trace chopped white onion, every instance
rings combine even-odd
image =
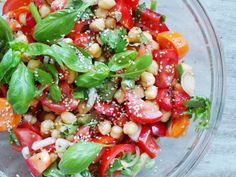
[[[55,144],[56,150],[56,151],[60,152],[61,151],[65,151],[70,145],[70,141],[60,138],[58,139],[57,139]]]
[[[33,151],[34,150],[38,150],[42,148],[55,143],[56,141],[56,139],[51,137],[38,141],[34,142],[32,146]]]
[[[22,154],[25,160],[26,159],[30,158],[30,152],[28,146],[24,147],[22,150]]]
[[[135,134],[129,135],[129,136],[132,140],[136,142],[136,140],[137,142],[140,135],[142,127],[141,125],[138,125],[138,129]]]
[[[136,149],[136,155],[134,159],[132,159],[134,160],[128,163],[124,161],[121,161],[121,163],[124,168],[128,168],[134,166],[138,161],[140,157],[140,150],[137,146]]]
[[[91,88],[89,89],[88,98],[89,96],[87,104],[87,108],[92,108],[95,103],[96,100],[98,96],[97,91],[95,88]]]
[[[184,72],[181,77],[181,84],[185,92],[189,94],[190,96],[194,96],[195,88],[195,80],[194,76],[192,72],[186,71],[188,72]]]

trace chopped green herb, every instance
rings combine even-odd
[[[164,15],[161,16],[162,22],[164,22],[165,24],[166,20],[166,16]]]
[[[108,170],[107,173],[110,177],[112,177],[113,173],[119,170],[119,171],[123,169],[123,165],[121,164],[121,160],[119,159],[115,159],[113,163]]]
[[[66,129],[61,133],[66,136],[70,135],[74,135],[76,132],[78,128],[78,125],[74,125],[70,124],[71,125],[65,125],[65,127]]]
[[[183,68],[182,64],[181,63],[177,65],[177,71],[179,80],[181,80],[182,75],[184,71]]]
[[[155,11],[157,7],[157,0],[151,0],[150,7],[151,10]]]
[[[9,138],[10,144],[16,144],[17,146],[21,146],[21,145],[18,139],[15,134],[11,129],[9,132]]]
[[[100,99],[104,101],[112,100],[113,97],[118,88],[118,85],[115,83],[111,81],[107,80],[103,83],[103,84],[97,87],[97,91]]]
[[[57,102],[61,101],[62,97],[62,94],[60,89],[58,85],[56,84],[52,84],[50,87],[49,94],[50,92],[50,96],[53,101]]]

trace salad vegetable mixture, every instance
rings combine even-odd
[[[152,0],[150,8],[136,0],[12,0],[7,0],[4,4],[0,21],[0,132],[8,131],[10,141],[13,149],[22,153],[28,168],[34,177],[40,176],[49,177],[86,177],[93,176],[106,177],[110,176],[116,177],[120,175],[134,176],[144,168],[152,168],[153,160],[159,153],[158,138],[163,137],[177,138],[185,134],[191,118],[198,121],[197,129],[205,129],[209,127],[210,111],[211,104],[208,98],[194,97],[194,90],[195,84],[192,69],[189,65],[185,64],[183,58],[189,50],[188,42],[180,33],[170,31],[165,22],[167,17],[156,12],[156,3]]]

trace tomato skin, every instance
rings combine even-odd
[[[1,97],[6,97],[7,95],[8,88],[6,84],[2,84],[1,86],[0,84],[0,97],[3,96]]]
[[[23,6],[28,6],[30,4],[31,0],[8,0],[4,3],[2,11],[3,15],[9,12],[17,9]]]
[[[115,146],[114,146],[109,149],[103,156],[101,163],[101,165],[99,171],[99,177],[108,177],[108,175],[106,175],[106,173],[114,159],[115,158],[122,154],[127,153],[134,153],[136,152],[135,147],[134,145],[128,144],[120,144]]]
[[[109,145],[112,144],[116,144],[117,142],[118,141],[110,136],[104,135],[99,135],[101,136],[97,136],[91,139],[91,141],[97,143],[101,144],[105,144]]]
[[[91,141],[90,130],[90,126],[87,126],[86,125],[79,127],[79,128],[74,137],[73,140],[74,143],[80,142],[81,140],[90,142]]]
[[[136,11],[139,3],[139,0],[126,0],[125,2],[131,7],[133,11]]]
[[[32,145],[35,141],[39,141],[42,140],[42,137],[36,133],[31,130],[27,128],[16,128],[14,129],[13,130],[21,144],[21,146],[22,148],[26,146],[28,146],[30,150],[32,146]]]
[[[167,132],[167,128],[165,124],[163,122],[160,122],[153,124],[150,126],[152,131],[152,134],[155,136],[161,137],[165,137]]]
[[[97,102],[94,106],[94,109],[98,112],[104,115],[109,116],[117,116],[119,112],[120,110],[121,112],[121,110],[120,106],[115,103],[109,102],[105,102],[99,101],[101,102]]]
[[[155,107],[151,104],[149,104],[145,102],[141,99],[137,97],[134,93],[130,92],[127,92],[126,95],[126,111],[129,116],[134,122],[143,124],[150,123],[155,123],[160,121],[162,116],[162,114],[157,107]]]
[[[120,22],[120,24],[128,29],[131,29],[134,25],[134,23],[132,15],[132,10],[130,6],[126,4],[126,1],[124,0],[117,0],[116,3],[116,7],[115,5],[114,11],[120,12],[122,15],[122,16],[119,22]]]
[[[90,42],[91,40],[89,34],[85,33],[78,33],[80,34],[75,34],[74,44],[79,47],[83,48],[87,46]]]
[[[143,126],[139,137],[138,140],[137,144],[139,147],[141,149],[151,157],[149,158],[155,158],[158,153],[159,153],[160,149],[160,148],[155,141],[152,135],[152,133],[151,129],[147,126]]]
[[[174,49],[167,49],[165,50],[153,50],[153,56],[154,60],[156,60],[159,65],[159,73],[156,78],[156,84],[158,87],[159,88],[166,88],[170,87],[173,81],[176,76],[176,67],[178,63],[178,56]]]
[[[149,27],[154,24],[158,24],[162,23],[162,16],[159,14],[147,8],[145,8],[141,11],[140,18],[141,22],[146,26],[150,26]]]
[[[13,19],[7,19],[7,23],[8,23],[10,27],[13,32],[18,31],[21,27],[21,25],[17,20]]]
[[[51,12],[55,12],[55,11],[64,9],[65,5],[67,4],[68,0],[54,0],[51,4]]]
[[[32,14],[31,13],[27,13],[26,18],[26,26],[29,28],[34,28],[36,24],[36,22]]]
[[[35,124],[32,124],[27,121],[24,121],[24,123],[17,127],[20,128],[25,128],[30,130],[34,132],[39,135],[40,135],[40,125],[38,124],[39,125]]]
[[[158,91],[157,100],[156,98],[158,105],[159,103],[160,108],[164,109],[166,111],[170,111],[172,109],[173,105],[173,100],[172,102],[173,94],[171,89],[159,89]]]

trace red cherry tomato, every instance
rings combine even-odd
[[[13,129],[13,130],[16,136],[21,144],[21,146],[17,146],[20,148],[18,149],[21,149],[26,146],[28,146],[30,150],[32,145],[35,141],[39,141],[42,140],[42,137],[33,131],[27,128],[17,128]]]
[[[182,114],[183,116],[183,114],[186,110],[186,108],[184,107],[179,107],[177,108],[173,108],[171,112],[171,115],[172,119],[176,119],[180,117]]]
[[[131,29],[134,25],[134,23],[132,15],[132,10],[126,2],[125,0],[117,0],[116,3],[116,7],[115,5],[114,11],[119,12],[120,12],[122,16],[121,17],[120,21],[119,21],[121,25],[129,29]]]
[[[149,27],[155,24],[159,24],[162,23],[162,16],[156,12],[153,11],[147,8],[145,8],[141,11],[140,18],[141,22],[145,25]]]
[[[136,96],[135,94],[131,92],[127,92],[126,95],[126,109],[127,113],[131,119],[135,122],[143,124],[150,123],[155,123],[160,121],[162,116],[162,113],[159,111],[158,107],[150,103],[144,101]]]
[[[156,98],[158,105],[159,103],[160,108],[164,109],[166,111],[170,111],[172,109],[173,105],[172,101],[173,97],[173,94],[171,89],[159,89],[158,91],[157,100]]]
[[[51,11],[54,12],[58,10],[60,10],[64,9],[65,5],[67,4],[68,0],[54,0],[51,4]]]
[[[114,102],[97,102],[94,106],[95,110],[98,112],[107,116],[117,116],[121,110],[121,107],[117,104]]]
[[[72,95],[72,91],[69,85],[66,81],[63,81],[59,83],[59,86],[62,92],[62,101],[58,102],[54,102],[51,100],[47,99],[47,96],[45,92],[40,97],[39,99],[42,105],[46,107],[51,111],[58,113],[64,112],[67,111],[72,111],[76,109],[78,105],[79,101],[79,100],[74,99]]]
[[[8,88],[6,84],[2,84],[1,86],[0,84],[0,97],[6,97]]]
[[[32,14],[31,13],[27,13],[26,18],[26,26],[29,28],[34,28],[36,24],[36,22]]]
[[[120,144],[111,148],[104,154],[102,159],[101,164],[99,171],[99,177],[108,177],[107,172],[107,171],[112,164],[115,158],[126,153],[135,153],[135,146],[130,144]]]
[[[110,136],[104,135],[99,135],[101,136],[96,136],[96,137],[91,139],[92,142],[95,142],[101,144],[105,144],[109,145],[112,144],[116,144],[117,142],[118,141]]]
[[[79,34],[75,34],[74,40],[74,44],[79,47],[82,48],[86,47],[90,42],[91,40],[91,38],[88,33],[77,33]]]
[[[156,78],[156,85],[160,88],[166,88],[170,87],[176,75],[176,66],[178,63],[178,56],[175,50],[171,49],[168,49],[164,50],[154,50],[153,53],[153,58],[158,62],[159,66],[159,73]]]
[[[133,11],[136,11],[139,3],[139,0],[126,0],[125,2],[131,7]]]
[[[185,92],[180,84],[175,84],[173,92],[173,97],[174,97],[173,101],[173,105],[175,108],[179,108],[181,107],[185,108],[185,107],[184,103],[190,99],[191,97]]]
[[[8,0],[4,3],[2,11],[3,15],[9,12],[17,9],[24,6],[28,6],[30,4],[31,0]]]
[[[78,143],[76,142],[85,141],[91,141],[90,128],[90,126],[84,126],[86,125],[82,126],[78,129],[78,130],[73,139],[73,142]]]
[[[160,149],[160,148],[155,141],[152,135],[152,133],[151,129],[147,126],[143,126],[137,143],[140,149],[142,150],[150,156],[150,158],[155,158],[158,153],[159,153]]]
[[[40,134],[40,125],[38,124],[32,124],[27,121],[24,121],[24,123],[17,127],[20,128],[25,128],[30,130],[38,134],[39,136]]]
[[[162,137],[166,136],[167,128],[168,127],[164,124],[166,123],[160,122],[156,123],[151,125],[152,134],[155,136]]]

